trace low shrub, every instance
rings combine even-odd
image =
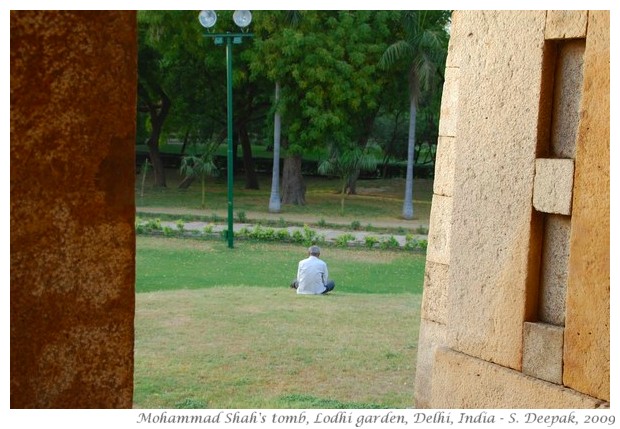
[[[390,236],[389,238],[383,239],[380,243],[380,248],[383,249],[393,249],[401,247],[398,241],[394,236]]]
[[[175,236],[176,235],[176,231],[172,228],[168,226],[163,226],[163,228],[162,228],[164,236],[169,237]]]
[[[349,233],[346,233],[336,237],[335,242],[336,246],[341,247],[348,247],[349,242],[354,240],[355,236]]]
[[[154,231],[152,230],[161,231],[162,227],[160,219],[156,218],[157,219],[149,219],[144,225],[147,231]]]
[[[276,232],[276,238],[280,241],[290,241],[291,238],[289,233],[287,229],[281,229]]]
[[[406,241],[404,247],[407,250],[426,250],[428,243],[428,241],[424,239],[419,240],[414,238],[413,235],[409,234],[405,237]]]
[[[368,235],[368,236],[365,237],[364,240],[366,247],[371,248],[373,248],[378,242],[379,244],[379,239],[376,237]]]

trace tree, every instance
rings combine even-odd
[[[334,174],[340,178],[341,208],[341,215],[344,214],[344,205],[347,188],[349,185],[352,177],[358,174],[360,170],[372,170],[376,169],[377,161],[375,156],[366,148],[360,148],[357,144],[353,144],[344,150],[342,146],[331,145],[328,158],[320,163],[318,168],[318,172],[325,175],[330,174]]]
[[[311,152],[326,151],[328,143],[345,146],[353,141],[363,148],[372,129],[372,124],[378,108],[383,85],[387,82],[386,74],[377,68],[378,61],[388,45],[387,41],[393,38],[391,31],[397,13],[388,11],[306,11],[298,26],[281,28],[277,31],[270,28],[267,36],[256,38],[257,61],[253,62],[253,72],[265,75],[273,82],[278,82],[281,89],[278,112],[281,118],[282,145],[285,152],[284,168],[282,180],[282,203],[305,204],[303,178],[301,171],[301,157]]]
[[[201,133],[211,134],[214,123],[206,112],[205,100],[210,88],[203,46],[205,42],[196,23],[195,13],[190,11],[139,11],[138,16],[139,38],[138,78],[139,99],[141,103],[138,110],[138,123],[145,121],[140,112],[148,112],[147,125],[151,132],[147,144],[156,179],[155,186],[166,186],[165,170],[159,154],[160,140],[171,135],[184,135],[184,141],[200,138]]]
[[[161,57],[157,51],[144,43],[140,43],[138,53],[138,114],[141,112],[148,114],[148,124],[145,128],[150,131],[149,136],[146,143],[149,151],[149,156],[154,169],[156,186],[162,187],[166,186],[165,172],[159,151],[159,142],[164,123],[168,115],[170,109],[171,103],[170,99],[163,88],[160,83],[161,79],[160,74],[159,64]],[[141,30],[140,34],[145,33]]]
[[[377,143],[382,149],[381,170],[381,175],[383,178],[387,177],[387,170],[389,162],[398,159],[406,159],[407,123],[404,110],[397,109],[393,110],[387,110],[381,113],[377,118],[374,125],[373,134],[373,141]],[[405,152],[401,153],[401,148],[405,148]]]
[[[273,157],[272,180],[272,184],[269,205],[269,211],[275,213],[280,212],[281,206],[281,199],[279,189],[280,150],[281,128],[281,119],[280,114],[278,111],[279,93],[280,91],[279,82],[276,82],[275,89],[275,98],[274,105],[275,103],[274,124]]]
[[[381,59],[381,65],[385,67],[392,67],[405,61],[408,67],[409,97],[409,123],[406,185],[403,209],[403,219],[413,219],[413,168],[415,143],[416,117],[421,91],[429,88],[441,75],[447,51],[448,35],[446,29],[450,16],[448,11],[435,11],[407,11],[403,13],[402,23],[405,37],[389,46]]]
[[[213,161],[214,154],[219,144],[217,143],[208,143],[200,148],[201,153],[196,155],[188,155],[183,157],[180,168],[180,172],[187,177],[192,178],[201,178],[201,184],[202,196],[201,203],[201,208],[205,208],[205,202],[206,176],[215,176],[218,174],[218,170]]]
[[[254,59],[249,63],[254,77],[264,76],[275,85],[275,97],[272,105],[274,141],[273,147],[274,151],[272,177],[272,186],[269,206],[269,210],[273,212],[279,212],[281,203],[301,205],[305,205],[305,186],[301,172],[301,158],[302,152],[298,146],[289,146],[287,137],[282,137],[282,112],[283,102],[281,98],[281,78],[286,72],[287,62],[284,58],[283,50],[289,41],[288,37],[295,32],[291,31],[298,27],[301,21],[302,13],[298,11],[278,11],[262,12],[258,11],[256,15]],[[279,192],[280,188],[279,183],[280,148],[285,150],[284,166],[282,176],[282,196]]]
[[[281,199],[279,189],[280,152],[281,142],[281,116],[279,111],[280,89],[280,83],[276,80],[275,85],[274,112],[274,122],[273,157],[272,180],[272,184],[269,205],[269,211],[275,213],[280,212],[281,206]],[[275,21],[280,21],[284,26],[294,27],[298,25],[302,17],[301,11],[286,11],[284,15],[280,15],[280,19]]]

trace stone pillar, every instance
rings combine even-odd
[[[455,11],[453,16],[442,102],[434,193],[430,224],[416,375],[415,406],[423,408],[591,408],[605,406],[610,397],[610,364],[609,151],[609,11]]]
[[[568,284],[566,302],[566,318],[564,360],[564,385],[598,398],[610,400],[610,79],[610,11],[589,11],[585,52],[584,89],[576,149],[573,199],[572,232],[570,239],[570,257],[568,263]]]
[[[10,243],[10,403],[12,408],[127,408],[132,406],[133,372],[135,241],[134,233],[135,119],[137,68],[136,12],[118,11],[10,11],[11,56],[10,61],[11,132],[10,147]]]

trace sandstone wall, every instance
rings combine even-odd
[[[131,407],[133,390],[134,245],[134,156],[137,55],[135,12],[10,11],[11,58],[10,82],[11,94],[10,188],[11,195],[10,234],[10,400],[12,408],[98,408]]]
[[[456,11],[453,16],[442,107],[421,322],[415,398],[418,408],[590,408],[610,400],[610,378],[609,163],[610,159],[609,108],[609,11]]]

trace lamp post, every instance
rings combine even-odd
[[[250,11],[240,10],[234,12],[233,19],[236,25],[240,28],[241,32],[235,33],[214,33],[206,32],[205,37],[213,38],[215,45],[226,45],[227,77],[227,196],[228,222],[227,239],[229,248],[233,248],[234,235],[233,228],[233,181],[234,177],[233,170],[233,110],[232,87],[232,48],[233,44],[241,44],[244,37],[252,37],[253,34],[247,32],[247,28],[251,22],[252,16]],[[199,21],[202,26],[208,30],[214,26],[217,20],[217,14],[213,10],[207,11],[204,10],[199,13]]]

